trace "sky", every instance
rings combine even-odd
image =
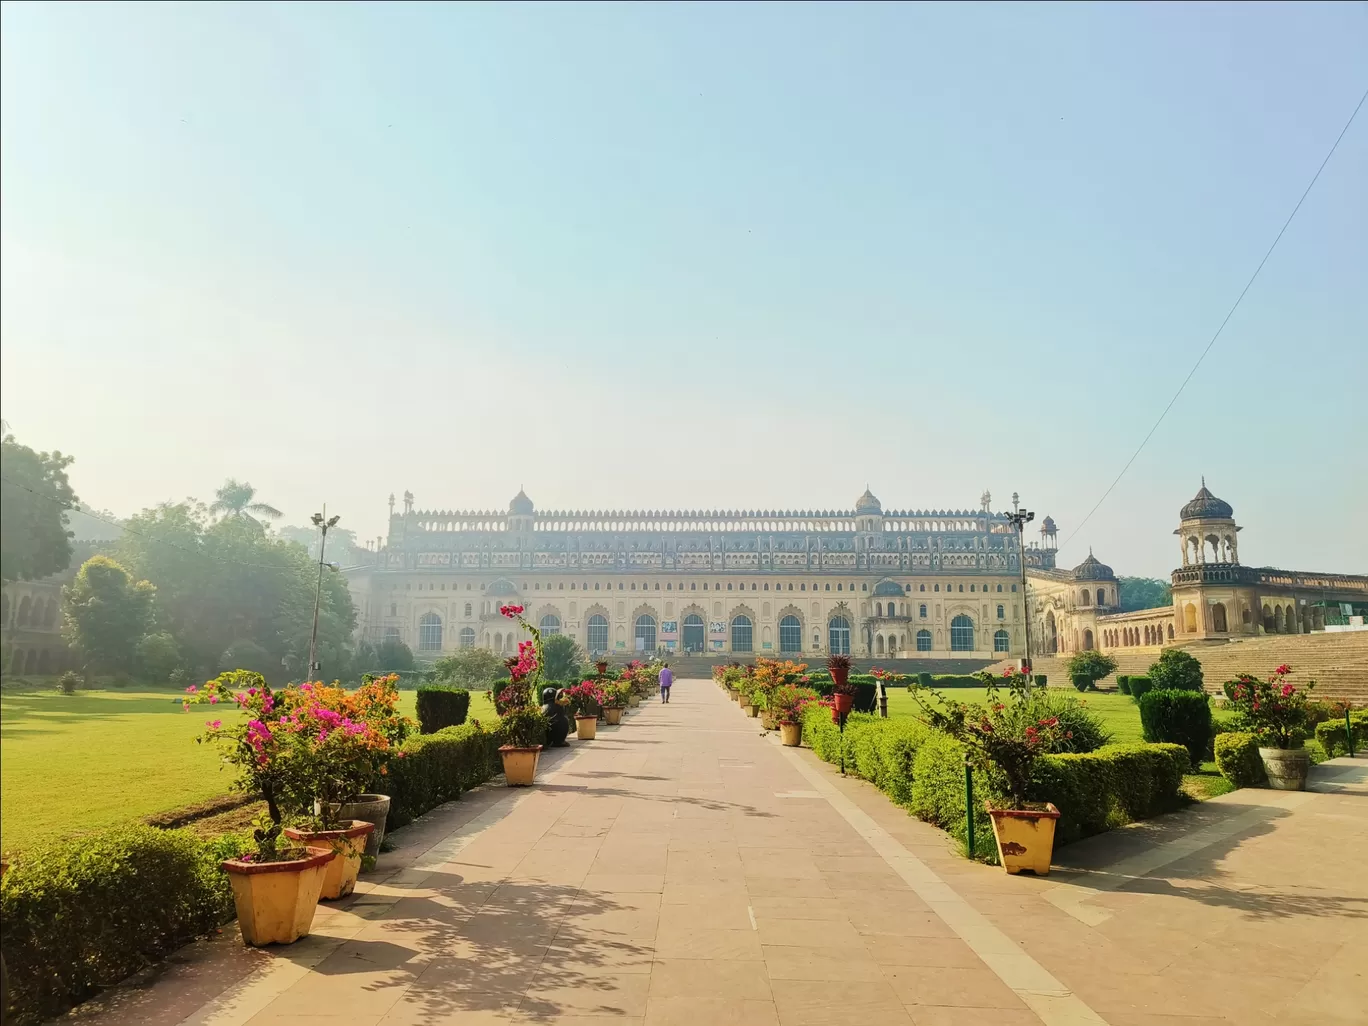
[[[983,490],[1057,519],[1066,566],[1094,551],[1121,574],[1165,575],[1178,563],[1177,512],[1202,480],[1236,508],[1245,563],[1368,574],[1368,457],[1368,188],[1368,110],[1360,115],[1214,348],[1127,474],[1084,523],[1210,340],[1368,86],[1368,9],[1361,4],[1081,5],[4,5],[0,43],[0,413],[22,443],[75,454],[71,481],[84,502],[122,515],[244,478],[295,524],[325,504],[364,539],[385,531],[387,495],[412,490],[421,509],[501,509],[521,486],[544,509],[849,509],[867,484],[889,509],[976,508]]]

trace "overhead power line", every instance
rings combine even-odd
[[[1219,338],[1274,251],[1359,113],[1368,97],[1368,90],[1365,91],[1312,178],[1266,252],[1211,338],[1155,422],[1110,485],[1089,512],[1059,547],[1062,551],[1082,529],[1105,501],[1130,468],[1164,420]]]

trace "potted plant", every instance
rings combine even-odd
[[[633,685],[631,681],[607,682],[602,688],[603,699],[602,705],[605,722],[609,725],[620,725],[624,708]]]
[[[772,714],[779,727],[782,742],[785,746],[796,747],[801,746],[802,717],[805,710],[809,705],[819,701],[819,695],[812,689],[793,684],[784,684],[776,688],[770,699]]]
[[[1249,674],[1241,674],[1224,685],[1228,706],[1236,710],[1245,725],[1255,734],[1259,744],[1259,754],[1271,788],[1285,790],[1305,790],[1311,762],[1302,742],[1312,733],[1311,714],[1308,704],[1314,680],[1301,690],[1287,680],[1292,668],[1284,664],[1277,667],[1269,678],[1261,680]]]
[[[577,735],[578,740],[593,740],[596,736],[596,725],[605,700],[603,689],[596,680],[584,680],[580,684],[564,689],[575,712]]]
[[[841,654],[833,654],[827,658],[827,667],[833,682],[833,715],[843,718],[847,716],[853,706],[856,688],[849,681],[851,662],[849,655]]]
[[[537,704],[544,665],[544,656],[540,630],[523,619],[524,606],[511,604],[500,607],[500,614],[516,621],[533,636],[530,641],[519,642],[517,656],[507,661],[511,682],[499,694],[501,724],[507,743],[499,748],[507,786],[528,786],[533,783],[549,725],[548,719]]]
[[[283,814],[304,811],[296,806],[302,764],[307,756],[295,724],[281,710],[281,700],[258,673],[237,669],[223,674],[200,689],[193,685],[186,689],[185,709],[191,704],[234,705],[242,711],[242,723],[225,727],[221,719],[206,721],[207,732],[196,740],[220,746],[224,762],[237,768],[239,775],[233,786],[266,803],[266,815],[254,823],[253,850],[220,863],[230,880],[243,941],[250,946],[293,942],[309,933],[328,864],[336,858],[332,849],[281,841]]]
[[[601,659],[594,663],[597,674],[601,677],[607,674],[608,662],[606,659]]]
[[[948,734],[968,746],[967,761],[986,775],[991,797],[985,804],[992,823],[1000,861],[1010,875],[1028,868],[1038,875],[1047,875],[1051,864],[1055,826],[1060,814],[1052,803],[1029,802],[1033,768],[1038,757],[1059,747],[1072,736],[1055,716],[1036,716],[1031,682],[1026,675],[1009,668],[1000,680],[1008,693],[1002,697],[998,680],[989,679],[986,703],[957,703],[931,688],[919,685],[913,693],[927,724]]]

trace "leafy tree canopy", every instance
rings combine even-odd
[[[64,590],[63,633],[66,640],[85,657],[88,669],[101,672],[130,671],[137,665],[139,644],[152,624],[154,588],[147,580],[134,582],[124,567],[105,556],[94,556],[82,565],[72,585]]]
[[[544,675],[547,680],[578,683],[580,676],[580,669],[585,659],[584,654],[573,638],[563,634],[557,634],[544,638],[543,651],[545,662]]]
[[[283,515],[281,511],[266,503],[255,501],[256,490],[248,483],[229,478],[216,492],[216,499],[209,507],[209,512],[213,515],[245,520],[260,527],[260,523],[256,518],[278,519]]]
[[[1199,691],[1203,690],[1203,672],[1200,662],[1190,654],[1182,649],[1171,648],[1163,651],[1157,661],[1150,666],[1148,675],[1152,682],[1153,690],[1184,690]]]
[[[1091,650],[1076,653],[1068,660],[1067,671],[1071,678],[1085,676],[1094,682],[1107,676],[1116,669],[1117,663],[1113,658],[1099,651]]]
[[[507,671],[501,658],[487,649],[467,648],[433,662],[430,673],[431,679],[435,682],[473,689],[486,687],[493,681],[507,677]]]
[[[4,583],[42,578],[66,569],[71,563],[72,549],[64,513],[77,502],[65,471],[74,459],[59,452],[38,452],[17,442],[12,435],[4,435],[0,457],[0,575]]]
[[[1155,578],[1122,576],[1118,578],[1119,603],[1121,611],[1125,612],[1163,607],[1172,605],[1172,591],[1170,582]]]

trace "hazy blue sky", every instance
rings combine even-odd
[[[888,507],[973,507],[987,487],[1000,508],[1014,489],[1069,535],[1105,489],[1205,345],[1368,85],[1368,15],[1363,4],[1123,6],[124,6],[6,6],[3,15],[3,415],[23,442],[76,454],[72,480],[84,500],[123,513],[245,477],[297,523],[324,501],[363,537],[383,530],[386,495],[412,489],[421,507],[503,507],[521,483],[542,507],[849,507],[867,482]],[[1092,547],[1121,573],[1165,573],[1177,562],[1176,513],[1201,476],[1237,510],[1246,562],[1367,572],[1368,118],[1356,123],[1212,355],[1125,480],[1061,558],[1072,565]]]

